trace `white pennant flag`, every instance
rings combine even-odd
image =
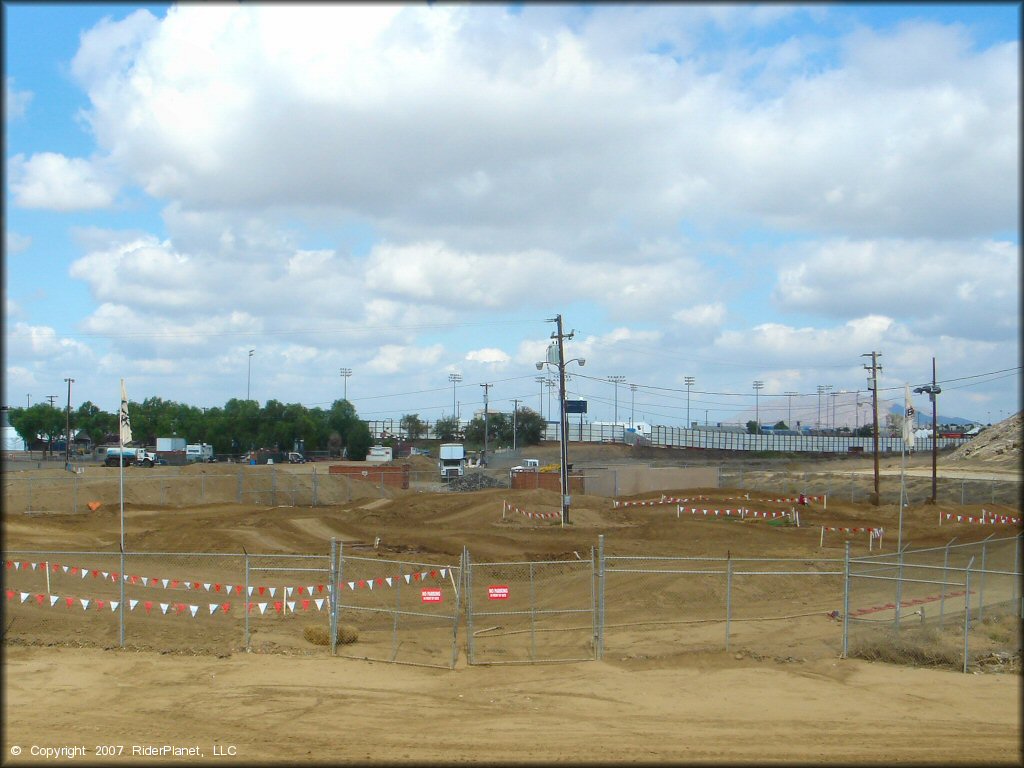
[[[109,604],[112,613],[116,611],[119,604],[119,601],[111,601]]]
[[[137,605],[139,601],[136,599],[130,599],[129,603],[130,609],[130,611],[134,609]]]
[[[30,564],[31,568],[33,571],[37,569],[37,563],[33,562],[31,563]]]
[[[20,602],[22,603],[26,602],[26,601],[30,595],[30,593],[26,592],[20,592],[21,598]]]
[[[169,603],[159,603],[160,607],[163,614],[166,614],[169,607]]]
[[[190,612],[193,618],[196,616],[199,606],[197,605],[191,605],[190,603],[189,608]]]
[[[226,592],[229,596],[231,594],[233,589],[233,585],[229,584],[227,585],[226,586]]]
[[[120,426],[119,432],[120,438],[120,442],[122,446],[132,442],[132,436],[129,413],[128,412],[128,401],[124,379],[122,377],[121,382],[121,395],[120,414],[119,418]]]
[[[442,568],[440,571],[440,575],[442,579],[445,578],[446,578],[446,569]]]
[[[272,598],[273,597],[274,597],[276,593],[276,587],[272,587],[268,588],[268,590]]]
[[[294,614],[295,610],[296,601],[287,601],[286,604],[289,610]]]
[[[385,577],[385,580],[387,584],[389,587],[392,586],[392,577]]]
[[[82,568],[80,572],[81,578],[84,579],[87,577],[88,573],[88,569],[87,569]]]
[[[314,592],[314,585],[310,585],[306,587],[306,589],[309,595],[312,596]]]
[[[203,584],[205,591],[209,592],[211,588],[211,583],[203,583]]]
[[[110,576],[109,572],[101,572],[101,574],[105,581],[108,578],[110,578]]]
[[[257,604],[261,615],[263,615],[265,612],[267,608],[268,603],[264,602],[262,602]]]
[[[87,609],[90,602],[90,600],[88,599],[80,599],[81,604],[83,608],[83,611]]]
[[[209,604],[210,615],[213,615],[216,611],[219,606],[216,604],[210,603],[212,604]]]
[[[411,583],[411,576],[410,574],[406,574],[405,573],[404,578],[407,584]]]
[[[63,565],[62,568],[63,571],[66,575],[69,571],[69,566],[65,565]]]
[[[144,586],[148,586],[148,577],[141,577],[140,579],[143,585]]]
[[[319,598],[314,600],[315,603],[318,611],[321,610],[324,602],[324,598]]]
[[[165,589],[167,588],[170,580],[165,578],[160,581]]]
[[[253,586],[250,586],[247,588],[248,596],[251,596],[253,592],[254,588]]]
[[[56,603],[59,599],[59,596],[55,595],[51,595],[50,598],[50,603],[51,607],[56,604]]]
[[[291,597],[292,592],[294,588],[289,586],[285,588],[285,593],[286,597]]]

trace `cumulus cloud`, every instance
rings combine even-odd
[[[114,201],[117,185],[95,163],[79,158],[69,158],[59,153],[43,152],[27,158],[19,154],[10,159],[10,188],[14,195],[15,204],[23,207],[67,211],[101,208],[109,207]]]
[[[8,229],[5,233],[5,252],[9,255],[11,255],[25,251],[31,246],[32,240],[31,236],[22,235],[12,230]]]
[[[30,91],[16,91],[14,85],[14,78],[9,76],[5,80],[4,105],[5,116],[8,121],[15,120],[24,116],[33,98],[33,93]]]

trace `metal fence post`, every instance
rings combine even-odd
[[[120,548],[120,571],[119,578],[120,582],[119,593],[120,598],[119,609],[119,647],[125,648],[125,625],[124,621],[125,611],[125,553],[122,545]]]
[[[330,580],[330,596],[331,600],[329,624],[331,656],[336,655],[337,633],[337,606],[339,602],[340,584],[339,574],[337,572],[337,542],[335,537],[331,537],[330,542],[330,564],[329,568]]]
[[[597,658],[597,590],[595,563],[595,550],[591,545],[590,556],[591,576],[590,580],[591,590],[591,603],[590,603],[592,618],[592,658]]]
[[[1017,534],[1014,550],[1014,573],[1015,577],[1013,580],[1013,599],[1016,603],[1020,597],[1020,560],[1022,540],[1024,538],[1024,534]],[[1024,600],[1021,600],[1020,607],[1020,617],[1024,620]]]
[[[964,631],[964,653],[963,672],[967,673],[968,669],[969,653],[969,638],[970,616],[970,570],[974,561],[973,555],[965,570],[965,608]]]
[[[397,579],[395,583],[395,610],[393,618],[392,653],[391,662],[396,660],[399,647],[398,634],[400,609],[401,579]]]
[[[730,625],[731,621],[731,595],[732,569],[731,556],[727,557],[726,583],[726,609],[725,632],[725,651],[729,652]]]
[[[165,497],[165,485],[162,477],[159,482],[160,494],[160,506],[166,506]]]
[[[850,540],[845,541],[844,566],[844,592],[843,615],[842,647],[841,658],[847,658],[848,650],[849,613],[850,597]]]
[[[205,503],[205,478],[206,476],[204,471],[201,475],[201,501]]]
[[[991,534],[981,542],[981,568],[979,590],[979,595],[977,619],[981,621],[983,617],[985,576],[986,566],[986,557],[987,541],[996,534]]]
[[[961,499],[960,503],[962,507],[965,503],[965,482],[963,479],[961,482]]]
[[[530,605],[530,624],[531,648],[530,659],[535,661],[536,653],[535,642],[536,638],[535,633],[535,612],[536,606],[535,602],[534,579],[534,572],[533,563],[529,562],[529,583]]]
[[[316,471],[316,466],[314,465],[312,469],[312,499],[311,506],[314,507],[318,506],[317,499],[318,483],[318,479]]]
[[[244,556],[245,582],[244,605],[244,620],[245,648],[247,652],[251,652],[251,639],[249,623],[250,601],[251,594],[249,586],[249,575],[250,571],[248,554],[243,548]]]
[[[895,616],[894,627],[898,635],[900,627],[901,610],[902,588],[903,564],[903,556],[906,546],[898,552],[895,605]]]
[[[946,594],[946,586],[948,577],[949,557],[949,551],[950,547],[957,537],[955,537],[949,541],[945,547],[944,557],[942,586],[940,594],[940,601],[939,624],[940,629],[942,628],[944,616],[944,605]]]
[[[596,618],[597,634],[597,642],[598,660],[603,659],[604,651],[604,632],[605,577],[604,534],[599,535],[598,556],[598,614]]]
[[[240,467],[238,471],[237,484],[237,503],[241,504],[243,497],[243,481],[242,468]]]
[[[276,492],[277,488],[276,481],[276,466],[271,466],[271,506],[276,506]]]
[[[463,590],[466,597],[465,607],[466,613],[467,637],[467,664],[473,664],[475,657],[473,623],[472,596],[472,568],[468,549],[464,545],[463,552],[463,560],[464,576],[463,580],[464,586]]]

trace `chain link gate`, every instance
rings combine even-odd
[[[461,608],[461,570],[459,566],[431,564],[348,555],[339,542],[336,574],[337,604],[334,622],[338,640],[335,654],[341,657],[453,669],[457,660],[457,634]]]
[[[488,563],[472,563],[468,550],[462,552],[465,580],[467,639],[467,659],[469,664],[490,664],[583,661],[596,659],[599,635],[594,554],[592,549],[588,560]]]

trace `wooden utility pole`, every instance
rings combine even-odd
[[[878,381],[878,374],[881,370],[878,360],[882,353],[873,351],[860,356],[871,357],[871,365],[864,366],[870,373],[868,383],[872,393],[873,427],[873,460],[874,490],[870,501],[875,507],[880,504],[879,450],[878,401],[877,387]]]

